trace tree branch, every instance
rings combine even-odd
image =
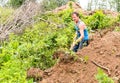
[[[110,76],[111,74],[110,69],[101,65],[94,61],[91,61],[92,63],[101,68],[107,71]]]

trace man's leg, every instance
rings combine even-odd
[[[82,49],[83,47],[84,40],[82,40],[79,44],[79,49]]]

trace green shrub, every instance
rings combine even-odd
[[[92,30],[97,29],[102,29],[108,26],[109,24],[110,18],[109,18],[105,15],[104,15],[102,11],[96,11],[96,13],[88,17],[87,22],[87,24]]]
[[[98,72],[96,76],[95,74],[95,77],[98,81],[100,83],[114,83],[114,81],[109,77],[108,76],[108,75],[104,73],[102,69],[98,68]]]
[[[118,27],[115,27],[115,31],[120,32],[120,27],[116,26]]]
[[[72,9],[67,9],[69,10],[64,10],[60,12],[59,11],[59,15],[58,13],[59,17],[62,17],[64,23],[66,23],[66,24],[72,21],[71,15],[73,11]]]
[[[0,70],[0,82],[3,83],[26,83],[27,82],[26,79],[26,71],[29,66],[30,68],[29,63],[30,65],[29,61],[25,60],[20,61],[19,59],[14,58],[8,61],[9,62],[4,63]]]

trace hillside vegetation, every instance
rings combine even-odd
[[[26,27],[25,26],[26,29],[21,34],[17,34],[11,33],[6,41],[2,41],[0,44],[0,83],[33,83],[34,78],[27,79],[27,70],[30,68],[40,68],[41,70],[45,70],[49,68],[54,66],[58,61],[58,59],[52,59],[54,58],[53,56],[56,52],[61,51],[68,53],[72,56],[76,56],[77,55],[69,50],[71,44],[73,40],[74,33],[74,24],[71,18],[71,14],[73,11],[72,7],[68,9],[57,13],[49,12],[51,13],[40,14],[40,13],[33,18],[36,20],[40,19],[39,20],[33,24]],[[90,34],[92,30],[96,30],[99,31],[105,29],[110,29],[112,25],[113,26],[115,31],[120,31],[120,26],[114,26],[115,24],[120,22],[120,15],[115,17],[113,17],[109,15],[105,15],[102,11],[103,10],[97,10],[93,15],[89,15],[89,16],[84,15],[80,12],[79,11],[81,19],[86,23],[88,27],[89,32]],[[0,8],[0,20],[1,20],[0,24],[2,25],[11,15],[15,10],[7,8]],[[98,74],[96,77],[97,79],[101,81],[101,80],[98,72]],[[113,83],[113,81],[109,82],[98,82],[101,83]],[[105,75],[103,73],[103,77],[104,76],[108,77]],[[103,72],[99,70],[101,73]],[[110,79],[109,77],[108,80]]]

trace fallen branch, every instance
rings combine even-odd
[[[107,71],[110,76],[111,74],[110,69],[99,64],[94,61],[91,61],[92,63],[101,68]]]

